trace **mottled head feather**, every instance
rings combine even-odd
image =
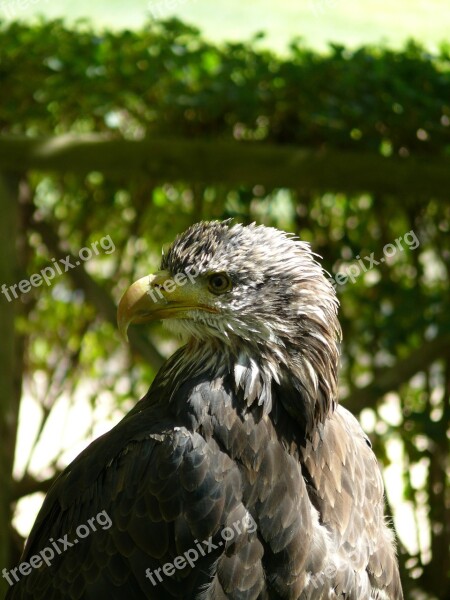
[[[178,371],[189,366],[197,373],[203,368],[215,370],[218,377],[231,371],[237,389],[249,405],[255,402],[264,406],[264,412],[271,411],[274,388],[289,390],[283,401],[292,416],[313,421],[323,420],[333,407],[337,396],[338,342],[340,331],[337,315],[338,302],[333,288],[327,280],[308,243],[299,240],[293,235],[276,229],[254,224],[246,226],[214,221],[197,223],[177,238],[163,258],[161,267],[174,274],[194,270],[200,279],[214,272],[226,272],[233,282],[233,290],[214,299],[218,315],[194,310],[189,318],[175,321],[169,325],[187,338],[188,344],[170,365]]]

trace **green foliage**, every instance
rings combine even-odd
[[[116,301],[131,281],[157,268],[163,246],[196,219],[232,217],[247,223],[253,220],[296,232],[323,256],[325,266],[334,277],[373,254],[378,261],[387,246],[401,240],[396,252],[379,264],[338,288],[344,337],[342,367],[342,398],[355,413],[364,411],[375,419],[371,435],[378,457],[388,467],[390,463],[389,444],[394,438],[402,441],[405,471],[404,495],[416,513],[429,511],[419,526],[430,529],[430,548],[412,552],[401,547],[404,570],[407,593],[417,587],[432,597],[439,593],[441,565],[449,539],[445,484],[446,427],[449,419],[450,364],[447,349],[417,358],[421,351],[450,331],[448,281],[450,270],[450,204],[368,194],[349,197],[342,194],[306,195],[299,189],[264,189],[257,180],[239,188],[211,187],[169,181],[160,187],[142,176],[131,179],[94,172],[85,177],[33,172],[23,177],[21,265],[18,281],[50,265],[52,258],[72,254],[109,234],[117,250],[109,256],[102,252],[84,265],[20,297],[23,310],[17,329],[27,341],[24,376],[46,419],[50,409],[64,394],[73,400],[83,383],[88,382],[92,404],[112,395],[124,410],[147,389],[157,365],[132,359],[123,351],[103,300]],[[246,43],[217,46],[204,40],[198,31],[174,20],[164,23],[147,23],[141,31],[97,32],[84,22],[69,30],[60,22],[3,25],[0,32],[0,131],[33,136],[97,132],[134,139],[149,136],[226,139],[299,145],[317,149],[347,149],[393,155],[431,158],[450,154],[450,47],[445,47],[433,58],[412,41],[403,51],[366,47],[353,52],[333,45],[325,56],[293,43],[290,55],[284,59]],[[175,343],[162,328],[145,331],[150,341],[165,355],[173,350]],[[411,471],[425,460],[428,477],[419,487],[411,478]],[[386,392],[398,392],[398,408],[385,417]],[[405,242],[405,233],[413,231],[421,244],[414,249]],[[44,374],[46,386],[32,385],[38,374]]]
[[[164,23],[149,22],[138,32],[96,32],[83,22],[74,30],[66,29],[62,22],[39,23],[33,27],[18,23],[3,26],[0,52],[2,97],[0,123],[3,131],[36,135],[79,131],[115,131],[129,137],[158,134],[263,140],[319,147],[328,145],[340,148],[378,151],[384,154],[450,153],[450,49],[444,46],[434,60],[419,46],[412,42],[402,51],[366,47],[353,52],[335,44],[326,55],[319,55],[296,43],[291,45],[291,53],[285,60],[267,51],[256,51],[253,46],[235,43],[217,47],[205,41],[196,29],[172,20]]]

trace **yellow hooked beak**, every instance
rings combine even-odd
[[[119,331],[123,339],[127,341],[127,331],[130,324],[144,323],[149,321],[170,318],[184,318],[189,310],[202,310],[213,313],[219,312],[214,308],[203,301],[205,293],[201,286],[197,284],[192,276],[180,273],[173,277],[168,271],[160,271],[154,274],[146,276],[133,283],[126,291],[119,303],[117,317]]]

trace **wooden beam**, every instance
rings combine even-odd
[[[252,142],[174,139],[145,139],[136,141],[106,137],[100,134],[78,136],[70,135],[37,139],[22,137],[0,137],[0,170],[24,171],[29,169],[85,174],[92,171],[123,174],[144,173],[157,182],[174,181],[210,184],[224,183],[231,186],[260,184],[268,188],[283,187],[309,192],[335,191],[348,193],[369,192],[400,197],[428,198],[433,197],[449,200],[450,194],[450,159],[444,157],[420,156],[403,158],[395,157],[386,158],[378,154],[352,151],[319,150]]]

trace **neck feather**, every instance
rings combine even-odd
[[[226,377],[230,378],[237,396],[245,406],[250,407],[257,405],[261,407],[263,415],[276,414],[277,403],[281,403],[290,416],[298,422],[303,432],[308,435],[319,422],[324,421],[334,409],[337,402],[337,374],[339,353],[336,342],[315,334],[296,347],[290,347],[287,343],[278,345],[276,351],[263,346],[241,345],[238,352],[231,346],[212,340],[208,342],[192,339],[171,357],[158,375],[155,384],[170,390],[170,399],[180,386],[190,379],[194,380],[206,374],[211,381]]]

